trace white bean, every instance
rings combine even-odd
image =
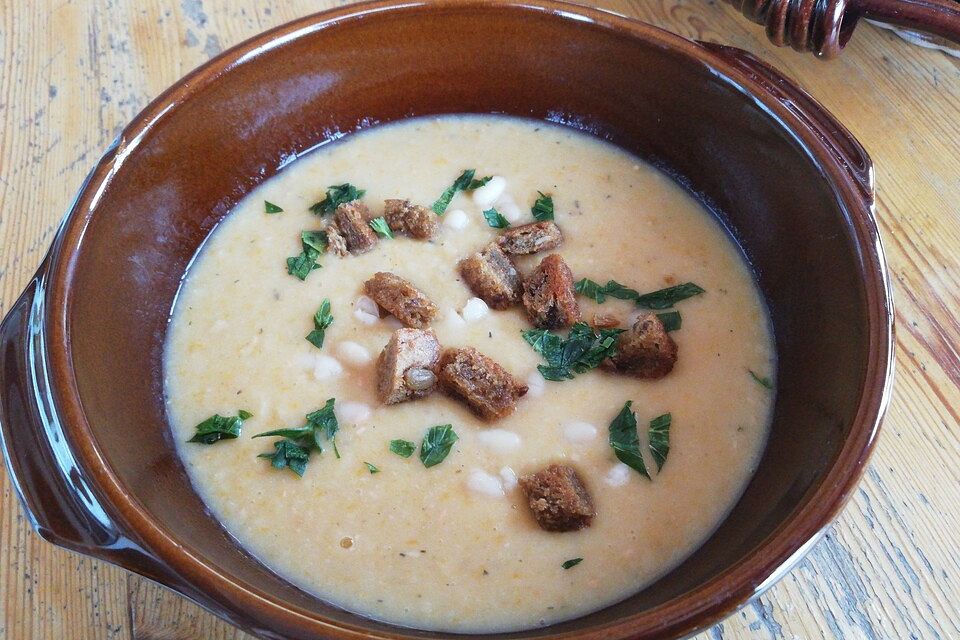
[[[476,205],[482,209],[488,209],[499,198],[506,188],[506,179],[500,176],[494,176],[485,185],[473,191],[473,200]]]
[[[444,216],[444,224],[454,230],[461,230],[468,226],[470,222],[470,218],[465,211],[458,209],[451,211]]]
[[[481,445],[495,452],[503,454],[510,453],[518,450],[521,445],[521,438],[517,433],[508,430],[495,428],[493,429],[486,429],[480,432],[477,437]]]
[[[335,411],[340,421],[350,424],[355,424],[366,421],[370,416],[372,412],[371,408],[367,404],[359,402],[348,402],[337,403]]]
[[[518,485],[518,477],[515,471],[509,466],[501,467],[499,474],[501,478],[503,486],[506,491],[511,491]]]
[[[367,296],[361,296],[354,302],[354,310],[353,314],[356,319],[363,324],[368,325],[372,325],[379,321],[379,309],[376,302]]]
[[[463,319],[468,322],[471,322],[479,320],[485,317],[489,314],[489,307],[481,298],[473,297],[466,302],[461,312]]]
[[[618,463],[610,468],[604,479],[605,483],[611,486],[617,487],[626,485],[629,481],[631,472],[633,472],[631,468],[625,464],[621,463]]]
[[[528,391],[527,395],[534,398],[542,396],[545,390],[546,385],[546,381],[538,369],[529,374],[526,380]]]
[[[357,343],[352,341],[343,341],[337,347],[337,352],[342,359],[351,365],[357,366],[361,366],[369,363],[372,357],[368,349]]]
[[[343,368],[339,361],[332,357],[324,354],[316,356],[313,372],[314,377],[318,380],[324,380],[339,376],[343,372]]]
[[[470,473],[467,480],[467,485],[470,490],[479,494],[491,497],[502,497],[506,495],[501,480],[497,477],[479,469],[474,469]]]
[[[496,203],[496,207],[499,212],[511,224],[516,222],[523,216],[523,212],[514,200],[509,194],[504,194]]]
[[[564,424],[562,428],[564,437],[571,442],[581,443],[588,442],[596,437],[597,433],[597,428],[593,425],[589,423],[580,421],[575,421]]]

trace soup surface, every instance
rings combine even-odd
[[[458,116],[407,121],[355,134],[301,158],[247,196],[213,233],[189,270],[173,312],[165,355],[165,388],[173,438],[195,488],[226,529],[261,562],[303,589],[344,608],[396,624],[432,630],[478,632],[519,630],[577,617],[630,596],[677,565],[703,543],[735,503],[755,469],[768,432],[773,393],[755,378],[773,378],[776,363],[765,309],[742,255],[710,214],[665,175],[610,144],[560,126],[495,116]],[[544,361],[521,337],[531,327],[522,309],[488,311],[460,279],[456,262],[486,245],[500,233],[484,220],[491,190],[457,192],[442,219],[440,233],[430,243],[397,235],[361,256],[320,255],[321,266],[302,281],[288,274],[285,259],[301,252],[300,233],[323,224],[308,208],[332,185],[349,182],[367,191],[362,199],[378,217],[388,197],[429,205],[467,168],[505,179],[505,190],[494,200],[497,211],[516,224],[534,221],[530,210],[540,191],[551,195],[565,240],[558,249],[575,275],[604,283],[612,279],[644,293],[692,280],[706,292],[678,303],[683,328],[673,332],[680,356],[669,376],[647,381],[595,369],[562,382],[545,381],[536,367]],[[363,283],[377,271],[391,271],[417,286],[441,308],[432,326],[442,346],[474,346],[531,387],[512,415],[490,424],[442,393],[386,407],[376,399],[376,358],[399,323],[364,312]],[[555,461],[573,465],[581,475],[597,510],[591,526],[574,533],[540,530],[515,479]],[[338,459],[330,446],[312,455],[302,478],[257,455],[274,452],[274,438],[251,438],[262,431],[304,425],[304,415],[322,407],[328,398],[336,398]],[[651,480],[618,461],[608,442],[609,424],[630,399]],[[444,461],[427,469],[416,454],[404,459],[388,448],[394,438],[420,443],[430,426],[451,424],[459,438]],[[215,413],[235,416],[240,408],[251,413],[240,437],[207,445],[187,442],[198,424]],[[669,454],[659,474],[647,446],[647,422],[669,411],[672,417]],[[638,312],[630,301],[610,298],[601,305],[578,295],[585,321],[601,311],[628,323]],[[304,340],[325,297],[334,316],[321,349]],[[531,270],[543,255],[517,257],[521,273]],[[265,200],[284,210],[266,214]]]

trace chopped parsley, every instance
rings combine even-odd
[[[491,208],[482,212],[487,222],[490,227],[500,229],[510,227],[510,222],[498,212],[496,208]]]
[[[315,451],[322,453],[322,440],[330,440],[336,457],[340,457],[336,447],[335,437],[339,427],[334,410],[335,398],[329,398],[321,409],[306,415],[306,423],[303,427],[283,428],[257,434],[253,438],[275,436],[283,439],[274,443],[275,452],[261,454],[257,457],[270,458],[275,469],[282,469],[288,467],[299,476],[303,475],[310,455]]]
[[[557,381],[574,378],[574,374],[580,374],[597,367],[605,359],[616,354],[616,337],[623,329],[602,329],[596,330],[584,323],[578,322],[571,327],[567,340],[546,330],[536,329],[524,331],[522,335],[525,341],[547,361],[547,365],[538,365],[538,369],[546,380]]]
[[[334,319],[331,313],[331,304],[329,299],[325,298],[314,316],[314,329],[306,336],[306,340],[321,350],[324,343],[326,329],[331,325]]]
[[[469,189],[473,183],[473,179],[475,174],[475,169],[468,169],[463,171],[457,179],[442,194],[433,204],[431,208],[438,216],[443,214],[458,191]]]
[[[420,458],[425,467],[429,468],[440,463],[446,458],[455,442],[458,440],[458,435],[454,432],[451,424],[432,426],[422,440],[420,451]]]
[[[395,439],[390,441],[389,448],[391,452],[404,458],[408,458],[416,451],[416,444],[411,441],[400,439]]]
[[[648,472],[640,450],[639,440],[637,432],[637,422],[635,414],[631,409],[632,401],[627,401],[622,409],[609,426],[609,443],[618,459],[635,470],[649,480],[650,476]]]
[[[322,231],[302,231],[301,240],[302,252],[297,256],[287,258],[287,269],[289,274],[294,276],[304,281],[312,270],[319,269],[320,265],[316,262],[320,255],[326,251],[328,244],[326,233]]]
[[[613,280],[609,280],[606,285],[602,285],[592,280],[585,278],[576,283],[575,288],[577,292],[593,299],[601,304],[605,301],[607,296],[619,299],[632,300],[638,307],[658,310],[671,308],[678,302],[705,292],[706,291],[694,283],[690,282],[674,286],[648,293],[642,294]]]
[[[764,377],[760,376],[753,371],[749,369],[749,373],[753,380],[760,385],[769,390],[775,389],[773,383],[769,377]]]
[[[658,473],[661,471],[670,449],[669,437],[672,418],[671,413],[667,413],[650,420],[648,432],[649,448],[652,455],[657,466]]]
[[[249,411],[239,410],[237,416],[221,416],[217,413],[195,426],[196,434],[187,442],[210,445],[223,439],[236,439],[240,435],[243,422],[253,416]]]
[[[672,311],[670,312],[656,314],[663,324],[665,331],[670,332],[681,329],[682,325],[682,315],[677,311]]]
[[[380,469],[376,466],[368,462],[364,461],[364,463],[363,463],[367,468],[369,470],[370,474],[375,474],[380,472]]]
[[[284,211],[284,209],[275,204],[265,200],[264,201],[265,214],[274,214],[279,213]]]
[[[554,220],[554,206],[552,197],[543,193],[538,191],[539,196],[532,207],[532,213],[535,219],[540,222]]]
[[[332,185],[328,187],[325,198],[310,206],[310,211],[317,215],[326,215],[334,212],[340,205],[360,199],[365,194],[365,190],[357,188],[348,182],[340,185]]]
[[[368,221],[369,226],[374,230],[379,237],[388,239],[392,239],[394,236],[388,224],[383,216],[375,218]]]
[[[568,559],[561,564],[562,568],[566,570],[571,568],[579,564],[584,560],[581,556],[576,558]]]
[[[474,190],[486,185],[492,178],[492,176],[486,176],[479,179],[472,179],[466,190]]]

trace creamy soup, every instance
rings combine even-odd
[[[736,502],[755,469],[769,429],[776,363],[767,314],[744,258],[713,217],[667,176],[612,145],[564,127],[496,116],[459,116],[406,121],[354,134],[299,159],[246,197],[212,234],[187,274],[172,315],[165,357],[165,390],[173,438],[192,482],[214,516],[256,558],[289,581],[322,599],[365,616],[415,628],[470,633],[519,630],[574,618],[624,599],[673,569],[704,542]],[[644,380],[596,369],[562,381],[545,381],[536,366],[545,362],[521,336],[532,327],[521,307],[495,312],[477,299],[460,278],[456,263],[498,237],[481,212],[494,207],[512,226],[530,222],[539,191],[551,196],[564,241],[557,249],[578,279],[615,280],[643,293],[692,280],[706,292],[677,303],[683,326],[670,334],[680,349],[673,372],[659,380]],[[380,319],[363,294],[363,283],[377,271],[389,271],[412,282],[440,308],[431,325],[442,347],[474,346],[530,387],[512,415],[491,422],[479,419],[464,404],[438,391],[423,399],[385,406],[376,397],[376,358],[400,323],[390,316]],[[468,167],[481,176],[497,176],[489,188],[456,192],[432,242],[396,235],[361,256],[321,255],[304,281],[287,273],[286,258],[301,253],[300,233],[324,225],[310,210],[330,185],[350,183],[366,191],[361,200],[379,217],[385,198],[406,198],[429,207]],[[539,528],[515,479],[556,461],[576,468],[597,511],[590,527],[560,534]],[[304,416],[325,404],[335,397],[337,459],[328,442],[310,457],[302,478],[264,458],[278,438],[251,438],[262,431],[305,425]],[[629,399],[637,416],[639,441],[651,480],[618,460],[608,441],[609,425]],[[450,424],[459,438],[443,461],[427,469],[416,451],[407,459],[389,450],[391,439],[419,444],[430,426]],[[188,443],[198,424],[215,413],[230,416],[249,410],[240,437],[206,444]],[[659,473],[648,448],[648,422],[670,412],[669,453]],[[626,327],[639,312],[631,301],[611,298],[601,304],[579,295],[584,321],[598,312],[618,317]],[[306,339],[322,299],[329,299],[332,316],[321,350]],[[517,256],[520,272],[532,270],[544,255]]]

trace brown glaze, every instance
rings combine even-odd
[[[348,7],[291,23],[234,48],[192,73],[143,111],[96,166],[65,220],[39,273],[0,327],[0,430],[12,478],[39,533],[48,540],[153,577],[237,624],[268,638],[430,638],[439,636],[371,621],[323,603],[289,585],[243,552],[205,510],[174,453],[163,405],[161,357],[168,316],[183,272],[206,236],[236,202],[298,153],[360,128],[415,115],[455,112],[499,112],[561,122],[611,140],[668,170],[715,211],[745,248],[771,310],[780,365],[774,427],[760,467],[739,504],[703,548],[657,584],[616,605],[577,620],[508,637],[648,638],[687,634],[713,622],[768,586],[799,559],[838,513],[864,469],[888,395],[892,359],[892,302],[874,218],[871,162],[857,143],[809,96],[740,50],[693,43],[658,29],[599,11],[552,2],[449,1],[400,7],[384,2]]]
[[[960,46],[960,4],[955,0],[726,0],[752,21],[765,26],[769,39],[778,46],[790,46],[799,52],[810,51],[821,57],[828,58],[837,56],[849,40],[858,21],[863,17],[937,37]]]

